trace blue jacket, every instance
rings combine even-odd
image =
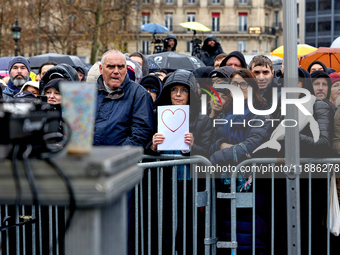
[[[138,84],[132,81],[126,76],[122,85],[114,92],[110,94],[107,92],[104,85],[102,76],[99,76],[97,83],[98,92],[97,101],[97,107],[95,123],[94,138],[94,145],[126,145],[141,146],[145,147],[148,142],[150,142],[153,134],[153,104],[152,99],[147,90]]]

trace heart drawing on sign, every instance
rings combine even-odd
[[[161,115],[161,119],[163,123],[168,129],[174,133],[175,132],[183,125],[186,119],[186,114],[184,110],[179,108],[174,111],[173,111],[169,109],[164,110]],[[177,124],[181,122],[179,121],[175,121],[173,120],[178,120],[178,118],[183,118],[183,121],[179,125]],[[168,111],[172,113],[172,116],[170,113],[166,113]],[[166,117],[163,117],[165,113],[167,114],[166,115]],[[177,126],[174,126],[174,122],[175,124]],[[176,114],[177,111],[177,116]],[[167,123],[164,122],[166,121]]]

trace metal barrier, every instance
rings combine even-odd
[[[226,199],[231,199],[231,242],[219,241],[217,244],[217,248],[230,248],[233,255],[237,255],[237,249],[238,245],[236,235],[236,212],[237,208],[252,208],[252,254],[255,255],[255,232],[256,228],[255,223],[255,208],[256,172],[254,169],[258,164],[270,164],[274,167],[275,164],[284,164],[285,160],[282,158],[258,158],[254,159],[249,159],[244,161],[237,165],[236,170],[232,173],[231,184],[231,193],[225,193],[217,192],[217,198]],[[330,240],[329,221],[330,223],[329,214],[329,205],[330,173],[335,164],[340,164],[340,158],[301,158],[300,160],[301,164],[308,164],[309,168],[307,169],[312,169],[312,164],[324,164],[323,168],[327,174],[327,178],[324,179],[327,183],[327,229],[327,249],[326,254],[330,255]],[[251,165],[252,165],[253,175],[253,192],[249,193],[236,193],[236,182],[237,174],[240,170],[242,166]],[[312,181],[312,171],[308,171],[308,254],[312,254]],[[270,250],[272,255],[274,254],[274,244],[275,232],[274,221],[275,217],[274,208],[275,197],[274,190],[274,170],[271,174],[271,231]],[[287,197],[287,200],[292,198]],[[339,167],[337,171],[339,173]]]
[[[63,237],[65,228],[65,207],[51,206],[24,206],[4,205],[0,207],[0,216],[3,221],[0,225],[0,228],[4,228],[0,233],[0,255],[18,254],[54,254],[58,255],[65,254]],[[8,220],[4,220],[8,217]]]
[[[142,160],[155,160],[157,161],[140,163],[138,165],[144,169],[147,169],[147,176],[143,176],[147,179],[147,216],[147,242],[144,239],[144,228],[143,223],[144,213],[143,190],[144,190],[142,181],[135,188],[135,254],[139,254],[139,248],[142,250],[140,254],[144,254],[144,243],[147,243],[147,253],[151,255],[152,233],[151,205],[156,204],[158,213],[157,224],[157,230],[158,242],[157,254],[163,254],[162,250],[164,231],[163,232],[164,202],[164,183],[171,180],[172,196],[172,225],[171,246],[172,254],[176,254],[176,238],[179,216],[178,217],[179,209],[183,209],[183,218],[181,219],[183,223],[183,247],[179,248],[183,254],[187,254],[187,250],[192,251],[192,254],[198,254],[198,242],[204,243],[205,255],[216,254],[216,221],[215,214],[216,206],[214,197],[215,193],[215,183],[211,181],[211,176],[207,173],[205,181],[205,191],[198,191],[198,180],[195,171],[191,171],[192,187],[192,201],[187,197],[188,191],[187,171],[186,166],[191,165],[194,169],[197,164],[208,166],[212,165],[209,160],[201,156],[186,157],[179,155],[169,155],[151,156],[144,155]],[[205,236],[204,240],[198,240],[198,231],[197,227],[198,221],[197,208],[205,206],[205,231]],[[183,166],[183,208],[179,208],[178,201],[179,200],[178,193],[177,166]],[[151,201],[152,194],[151,191],[152,187],[151,178],[152,172],[156,172],[157,176],[157,186],[157,201]],[[192,232],[188,229],[187,206],[191,201],[192,205]],[[165,167],[172,167],[172,175],[171,179],[164,179],[164,172],[169,169],[162,169]],[[189,233],[193,235],[192,248],[187,244],[187,238]],[[139,236],[142,242],[139,245]],[[140,226],[139,223],[139,216],[140,218]]]

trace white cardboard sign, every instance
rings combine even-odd
[[[164,134],[165,138],[163,143],[158,145],[157,149],[165,151],[166,150],[185,150],[183,151],[189,150],[189,145],[184,142],[184,138],[185,134],[189,132],[189,105],[173,105],[169,106],[158,106],[158,133]]]

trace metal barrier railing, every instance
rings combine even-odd
[[[188,224],[187,213],[188,198],[187,165],[191,165],[194,169],[196,164],[200,164],[206,166],[212,165],[209,160],[201,156],[185,157],[181,155],[168,155],[152,156],[144,155],[142,160],[157,160],[152,162],[139,163],[139,166],[147,170],[147,176],[143,177],[147,179],[147,207],[148,220],[147,229],[147,254],[151,254],[151,222],[151,204],[156,202],[151,202],[151,178],[151,174],[156,171],[157,177],[157,202],[158,217],[157,222],[158,250],[158,254],[162,254],[163,236],[163,222],[164,210],[163,206],[164,198],[164,182],[169,180],[164,180],[164,171],[163,167],[172,167],[172,174],[171,181],[172,195],[171,199],[172,205],[172,225],[171,246],[172,254],[176,254],[176,237],[179,217],[178,212],[179,209],[183,209],[182,225],[183,223],[183,247],[181,247],[182,253],[186,254],[188,249],[194,254],[198,254],[198,241],[204,243],[205,255],[216,254],[216,222],[215,213],[211,213],[212,210],[216,212],[216,206],[214,197],[215,191],[215,183],[211,181],[211,176],[207,172],[205,183],[205,191],[198,192],[198,180],[195,171],[191,171],[192,189],[192,232],[187,228]],[[144,243],[143,210],[144,206],[143,199],[143,182],[135,186],[135,254],[139,254],[139,246],[141,249],[141,254],[144,254]],[[197,227],[198,221],[198,217],[197,213],[198,207],[205,207],[205,240],[198,240],[198,231]],[[179,199],[178,194],[177,166],[183,166],[183,207],[179,208],[178,201]],[[193,236],[192,241],[192,249],[187,243],[188,232]],[[141,220],[140,227],[138,219],[139,215]],[[139,237],[141,237],[141,244],[139,245]],[[139,234],[139,226],[141,232]]]
[[[217,244],[217,248],[230,248],[233,255],[237,255],[237,249],[238,245],[236,235],[236,209],[240,207],[245,208],[252,208],[252,254],[255,255],[255,232],[256,228],[255,223],[255,211],[256,207],[255,202],[256,178],[256,171],[253,169],[259,164],[271,164],[272,168],[276,164],[284,164],[285,160],[282,158],[257,158],[246,160],[237,165],[236,170],[232,173],[231,182],[231,189],[230,193],[225,193],[217,192],[217,198],[227,199],[231,199],[231,242],[219,241]],[[326,254],[330,255],[330,234],[329,225],[330,219],[329,204],[330,174],[333,167],[334,170],[334,165],[340,166],[340,158],[300,158],[300,164],[308,164],[308,169],[316,169],[308,172],[308,254],[312,254],[312,172],[317,172],[316,167],[312,168],[312,164],[323,164],[323,169],[328,176],[324,179],[327,183],[327,192],[326,190],[327,198],[327,246]],[[253,192],[249,193],[236,193],[236,185],[237,173],[241,170],[241,166],[252,165],[253,177]],[[275,232],[274,221],[275,217],[274,208],[275,197],[274,190],[274,170],[271,174],[271,230],[270,245],[270,250],[272,255],[274,254],[274,244]],[[339,172],[340,168],[336,171]],[[287,199],[291,199],[288,196]]]
[[[0,219],[1,217],[0,227],[3,231],[0,231],[0,255],[23,254],[30,254],[34,255],[39,254],[53,254],[60,255],[65,254],[64,247],[63,238],[65,226],[65,207],[51,206],[35,206],[13,205],[0,205]]]

